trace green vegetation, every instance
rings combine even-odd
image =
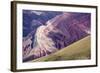
[[[91,47],[90,43],[91,45],[90,36],[88,36],[70,45],[65,48],[60,50],[57,52],[44,57],[39,58],[34,60],[32,60],[32,62],[36,62],[49,61],[59,61],[64,60],[62,61],[67,60],[77,60],[90,59],[91,57],[90,51]]]

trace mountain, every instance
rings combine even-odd
[[[24,50],[26,55],[24,55],[23,60],[24,62],[27,61],[39,58],[56,52],[62,49],[63,48],[64,48],[77,41],[89,35],[90,35],[90,28],[91,20],[90,22],[91,15],[88,13],[67,13],[64,12],[52,18],[45,22],[47,23],[43,24],[42,24],[41,23],[36,20],[36,21],[33,22],[35,23],[39,23],[38,24],[35,25],[37,26],[39,24],[40,24],[42,25],[40,25],[37,27],[35,32],[33,33],[29,33],[28,36],[30,35],[31,36],[27,38],[29,39],[25,39],[27,40],[23,42],[23,44],[27,42],[27,46],[25,46]],[[25,51],[26,48],[27,51]],[[32,39],[33,37],[33,41]]]

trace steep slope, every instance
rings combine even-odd
[[[88,36],[84,38],[68,46],[69,47],[64,48],[61,50],[55,53],[48,56],[47,56],[33,60],[30,62],[35,62],[48,61],[54,61],[67,60],[76,60],[80,59],[78,60],[85,59],[90,59],[91,58],[90,53],[90,47],[91,49],[90,45],[91,43],[90,38],[91,40],[90,36]]]

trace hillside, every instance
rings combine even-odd
[[[90,35],[91,31],[90,33],[90,14],[88,13],[75,13],[65,12],[58,14],[60,12],[50,12],[50,14],[46,14],[47,15],[53,14],[54,18],[53,16],[50,20],[49,18],[45,23],[43,23],[39,20],[35,18],[35,20],[32,16],[32,21],[29,27],[31,28],[28,30],[31,30],[26,37],[23,38],[23,62],[27,62],[33,60],[46,56],[47,56],[56,52],[57,52],[62,49],[83,38],[89,35]],[[34,13],[34,11],[31,11],[33,12],[28,14],[30,16],[31,14],[34,15],[37,15],[37,13],[43,13],[43,17],[44,19],[45,17],[45,13],[43,12],[39,12],[35,11],[35,14]],[[26,19],[27,18],[28,16],[25,16]],[[40,14],[39,16],[42,18]],[[27,15],[27,12],[25,14]],[[43,19],[41,20],[45,21]],[[54,15],[57,14],[59,15]]]
[[[71,45],[70,45],[67,47],[59,51],[48,56],[42,57],[31,61],[31,62],[35,62],[48,61],[53,61],[66,60],[71,60],[84,59],[90,59],[90,47],[91,49],[90,44],[91,40],[90,42],[90,36],[88,36],[76,42]]]

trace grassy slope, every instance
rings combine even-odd
[[[90,47],[91,49],[90,44],[91,40],[90,42],[90,36],[88,36],[76,42],[71,45],[70,45],[67,47],[57,52],[47,56],[36,59],[31,62],[35,62],[46,61],[51,61],[64,60],[69,60],[82,59],[89,59],[90,57]]]

